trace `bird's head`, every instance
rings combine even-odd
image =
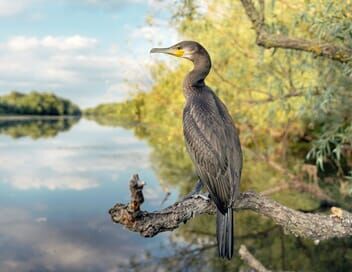
[[[151,49],[150,53],[162,53],[172,55],[178,57],[189,59],[189,60],[194,61],[198,56],[203,55],[208,55],[207,51],[204,48],[204,47],[197,42],[193,41],[182,41],[170,47],[164,48],[155,48]]]

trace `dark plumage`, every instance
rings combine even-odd
[[[205,83],[204,81],[211,68],[211,61],[208,53],[203,46],[196,42],[192,41],[184,41],[168,48],[155,48],[150,51],[153,53],[165,53],[191,60],[194,64],[194,69],[185,77],[183,86],[186,103],[183,114],[183,123],[184,135],[187,149],[194,164],[199,177],[209,192],[211,199],[215,202],[217,209],[217,235],[219,256],[230,259],[233,254],[233,216],[232,205],[238,195],[242,166],[242,153],[239,138],[231,117],[225,105]]]

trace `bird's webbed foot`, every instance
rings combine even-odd
[[[208,194],[204,195],[200,193],[202,189],[204,186],[203,182],[199,179],[196,184],[194,189],[181,200],[185,200],[191,198],[201,198],[205,200],[209,200],[209,198]]]

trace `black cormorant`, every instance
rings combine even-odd
[[[209,55],[205,48],[197,42],[193,41],[183,41],[168,48],[153,48],[150,53],[164,53],[179,57],[185,58],[193,62],[195,68],[184,78],[183,88],[186,101],[185,107],[183,113],[183,130],[187,149],[194,164],[198,175],[202,183],[206,186],[211,198],[215,203],[217,208],[217,236],[219,257],[231,259],[233,252],[233,224],[234,222],[232,206],[239,193],[239,188],[242,166],[242,154],[239,137],[230,115],[225,105],[205,83],[204,81],[211,68],[211,60]]]

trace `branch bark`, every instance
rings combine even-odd
[[[242,210],[250,210],[267,217],[271,219],[277,224],[284,228],[286,232],[292,233],[293,235],[315,240],[324,240],[352,236],[352,214],[346,211],[334,207],[332,210],[333,214],[329,215],[305,213],[294,210],[284,206],[275,201],[253,192],[242,192],[233,208],[237,211]],[[172,231],[195,216],[202,214],[211,214],[215,213],[215,207],[211,201],[200,198],[191,198],[185,199],[159,211],[149,212],[140,210],[141,203],[136,203],[139,199],[143,199],[142,192],[143,185],[140,181],[138,175],[135,175],[129,183],[134,185],[130,187],[132,198],[130,204],[117,204],[109,210],[113,222],[118,223],[123,225],[131,231],[138,232],[145,237],[152,237],[161,232]]]
[[[260,12],[256,9],[252,1],[253,0],[241,0],[243,6],[248,17],[252,23],[254,28],[256,32],[256,41],[257,45],[261,46],[268,49],[273,48],[293,49],[295,50],[304,51],[312,53],[317,56],[321,56],[325,57],[344,63],[352,60],[352,49],[342,46],[336,45],[332,43],[323,42],[316,40],[309,40],[298,38],[294,38],[279,34],[273,34],[269,33],[266,29],[264,18],[264,8],[263,0],[260,1]]]

